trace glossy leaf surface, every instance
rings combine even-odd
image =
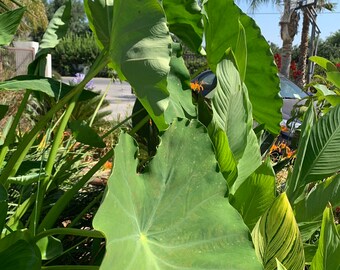
[[[136,145],[132,138],[125,134],[121,135],[115,150],[115,162],[113,172],[108,183],[108,189],[103,203],[94,219],[94,227],[104,233],[107,241],[106,254],[101,269],[208,269],[263,269],[256,258],[255,252],[249,239],[248,231],[237,211],[229,205],[228,200],[224,197],[226,190],[226,184],[222,174],[216,171],[217,165],[210,139],[205,129],[196,121],[175,121],[162,137],[157,153],[144,173],[140,174],[135,173],[138,161],[135,157],[137,153]]]
[[[274,202],[270,208],[266,211],[256,225],[252,233],[253,240],[257,254],[263,263],[265,270],[273,270],[277,268],[276,257],[287,269],[294,270],[302,270],[304,267],[304,251],[302,242],[297,224],[295,220],[293,211],[285,193],[282,193]]]

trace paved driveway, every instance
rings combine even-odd
[[[135,100],[135,96],[131,92],[131,88],[129,84],[125,82],[119,83],[121,82],[110,83],[110,79],[104,78],[93,78],[94,90],[99,90],[103,92],[109,87],[106,99],[110,102],[110,108],[112,112],[112,119],[117,120],[122,120],[127,117],[131,115],[132,110]],[[73,79],[73,77],[62,77],[62,81],[66,83]]]

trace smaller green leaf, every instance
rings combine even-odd
[[[32,172],[32,173],[25,175],[21,175],[13,177],[9,177],[7,181],[9,183],[26,186],[39,181],[43,179],[47,175],[43,172],[41,173],[39,172]]]
[[[71,1],[67,0],[65,4],[58,8],[58,9],[54,14],[43,36],[42,40],[40,44],[39,50],[35,57],[35,60],[29,65],[28,70],[28,74],[41,75],[45,75],[46,61],[46,57],[50,50],[56,47],[67,32],[69,23],[71,16]]]
[[[53,258],[62,254],[63,250],[62,244],[60,240],[51,236],[47,236],[49,237],[45,237],[38,240],[37,245],[40,250],[41,254],[43,260],[49,260]]]
[[[317,91],[316,95],[321,96],[335,95],[337,94],[333,91],[328,89],[328,87],[326,85],[316,84],[314,86],[313,84],[313,89],[314,87]]]
[[[325,99],[334,107],[340,105],[340,96],[338,95],[327,95],[329,96],[325,96]]]
[[[0,105],[0,121],[5,116],[8,110],[9,106],[7,105]]]
[[[73,89],[73,86],[68,85],[56,80],[39,76],[31,75],[21,75],[0,83],[0,89],[13,90],[20,90],[27,89],[44,93],[48,95],[57,99],[60,99]],[[98,94],[88,90],[83,90],[79,98],[80,101],[90,99],[98,95]]]
[[[321,229],[320,236],[318,243],[318,248],[316,253],[312,261],[311,270],[340,270],[340,236],[335,225],[331,205],[328,205],[324,211],[323,216]]]
[[[279,261],[283,262],[287,269],[292,270],[301,270],[304,266],[304,254],[303,245],[297,224],[295,220],[294,214],[287,197],[285,193],[282,193],[274,202],[269,209],[265,212],[257,223],[252,232],[252,236],[256,252],[259,258],[263,263],[265,270],[275,270],[277,266],[276,257]]]
[[[309,221],[317,221],[321,220],[322,214],[329,201],[332,205],[336,206],[340,205],[340,175],[336,176],[328,179],[316,185],[307,195],[303,200],[297,203],[294,207],[296,218],[298,222]]]
[[[328,72],[326,73],[327,77],[328,80],[332,83],[338,88],[340,88],[340,73],[337,69],[337,71]]]
[[[312,61],[317,64],[324,69],[329,72],[330,71],[337,71],[337,67],[330,61],[322,57],[318,56],[313,56],[309,58]]]
[[[18,27],[20,23],[26,8],[22,7],[17,9],[5,12],[0,14],[0,46],[7,45],[9,45],[13,38],[14,33],[15,34]]]
[[[72,87],[50,78],[46,78],[37,76],[27,75],[21,75],[9,80],[0,83],[0,89],[13,90],[20,90],[27,89],[42,92],[52,97],[57,97],[63,87],[69,91]]]
[[[58,9],[54,14],[44,34],[40,44],[40,49],[50,49],[54,48],[58,45],[60,41],[66,34],[68,30],[69,22],[71,18],[71,1],[69,0],[64,2],[65,4],[58,8]],[[39,55],[41,54],[41,50],[38,54]]]
[[[82,121],[77,121],[77,120],[69,123],[70,127],[72,131],[73,135],[77,141],[94,147],[104,148],[106,145],[102,139],[100,137],[86,122]]]

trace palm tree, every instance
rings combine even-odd
[[[284,0],[283,3],[284,7],[284,11],[280,21],[280,31],[282,42],[282,54],[281,67],[280,71],[285,77],[289,77],[291,59],[292,51],[292,46],[294,38],[297,32],[299,19],[299,13],[294,9],[292,4],[296,4],[296,0]],[[255,10],[259,5],[265,3],[272,2],[278,6],[281,2],[280,0],[247,0],[250,4],[251,9]]]
[[[302,72],[301,73],[298,77],[296,81],[296,82],[302,89],[306,84],[308,74],[307,71],[308,52],[309,44],[309,36],[310,22],[311,16],[314,16],[316,20],[316,15],[311,14],[310,10],[312,9],[311,6],[307,6],[302,8],[303,18],[303,22],[301,36],[300,50],[300,54],[298,66],[298,70]],[[319,1],[315,1],[315,4],[317,11],[321,11],[322,9],[326,9],[330,11],[334,10],[334,6],[333,4],[323,0],[317,0]]]

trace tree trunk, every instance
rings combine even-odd
[[[301,37],[300,52],[299,57],[298,70],[302,72],[301,73],[297,78],[297,85],[301,87],[302,88],[305,86],[306,82],[306,76],[307,72],[306,71],[307,67],[308,51],[309,28],[310,24],[308,15],[307,10],[307,8],[303,8],[303,23]]]
[[[299,17],[298,13],[294,10],[292,11],[290,7],[291,1],[289,0],[284,0],[284,13],[282,17],[280,22],[281,30],[281,38],[283,42],[282,45],[282,59],[280,73],[285,77],[289,78],[290,67],[292,50],[292,44],[295,36],[297,32]]]

